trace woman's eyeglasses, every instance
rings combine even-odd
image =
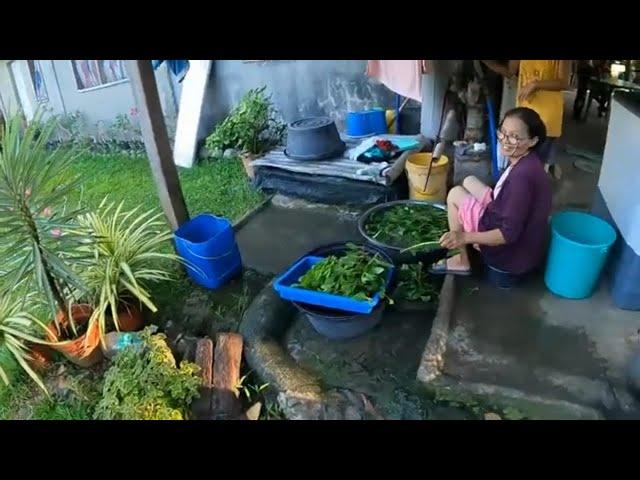
[[[497,134],[496,134],[499,141],[505,143],[512,145],[517,145],[521,142],[526,140],[515,135],[509,135],[505,134],[502,130],[498,130]]]

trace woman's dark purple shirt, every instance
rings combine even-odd
[[[542,163],[533,151],[518,161],[506,179],[498,196],[489,203],[479,221],[479,232],[500,229],[507,243],[496,247],[480,246],[486,263],[494,267],[515,274],[526,273],[541,265],[545,258],[549,235],[549,218],[552,208],[552,192],[551,185]]]

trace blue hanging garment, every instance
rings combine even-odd
[[[182,82],[187,73],[189,69],[189,60],[152,60],[152,66],[155,71],[163,62],[167,62],[167,67],[176,78],[178,82]]]

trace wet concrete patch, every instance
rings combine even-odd
[[[357,230],[357,212],[345,211],[329,207],[311,207],[295,203],[291,207],[272,203],[264,208],[261,212],[250,219],[237,233],[237,237],[244,263],[259,272],[274,275],[280,273],[301,256],[313,249],[320,246],[343,241],[357,241],[362,239]]]
[[[476,279],[458,279],[460,291],[445,354],[443,374],[459,381],[498,386],[507,389],[515,389],[529,395],[570,402],[604,410],[617,408],[608,373],[609,363],[598,349],[597,340],[588,328],[590,319],[585,317],[574,321],[557,318],[564,313],[550,300],[541,279],[532,279],[527,285],[508,291],[499,290]],[[593,315],[598,316],[598,303],[592,303]],[[559,306],[565,302],[558,300]]]
[[[596,358],[594,344],[584,332],[578,328],[572,328],[549,324],[546,320],[547,313],[541,308],[540,303],[546,292],[541,278],[535,278],[527,285],[507,292],[493,287],[486,283],[462,278],[459,283],[462,295],[457,304],[457,324],[466,328],[477,349],[489,355],[494,354],[517,357],[519,361],[533,367],[542,367],[555,368],[570,374],[591,377],[601,376],[604,372],[602,359]],[[474,288],[478,288],[470,296],[464,293]]]

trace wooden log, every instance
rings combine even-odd
[[[203,338],[197,341],[195,352],[195,362],[200,368],[200,373],[202,381],[202,385],[199,390],[199,396],[192,404],[192,413],[196,420],[208,420],[212,418],[212,386],[213,364],[213,354],[214,350],[212,340],[208,338]]]
[[[195,362],[200,368],[200,373],[204,387],[209,388],[212,386],[213,372],[213,354],[214,352],[212,339],[206,338],[202,338],[197,342],[195,357]]]
[[[242,336],[236,333],[222,333],[217,336],[216,341],[214,359],[213,380],[212,413],[214,417],[222,419],[227,418],[231,419],[239,416],[242,410],[242,406],[239,397],[238,385],[240,378],[240,367],[242,355],[243,341]]]

